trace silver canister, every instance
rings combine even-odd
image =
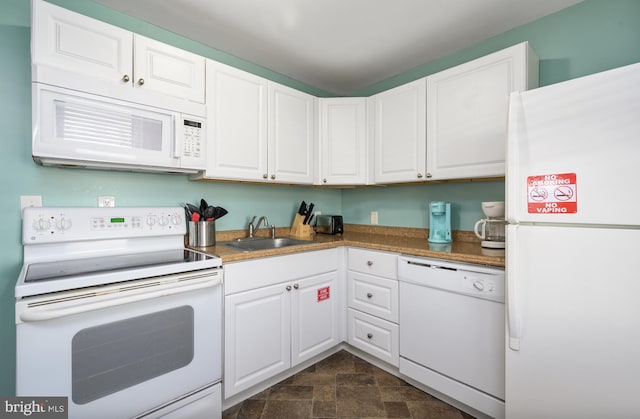
[[[215,221],[202,221],[196,222],[190,221],[188,224],[188,245],[194,247],[204,247],[213,246],[216,244],[215,235]]]

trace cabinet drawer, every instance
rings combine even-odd
[[[348,309],[348,343],[353,346],[366,352],[394,366],[399,366],[399,342],[398,325],[358,311],[353,309]]]
[[[353,248],[348,248],[348,269],[354,271],[380,276],[392,279],[397,279],[397,254],[391,253],[372,251]]]
[[[394,322],[398,323],[398,281],[374,276],[356,272],[348,272],[348,306],[366,313]]]

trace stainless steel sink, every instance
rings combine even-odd
[[[218,245],[244,251],[250,251],[274,249],[298,245],[310,244],[314,242],[308,240],[304,240],[285,237],[281,237],[279,238],[250,238],[238,239],[231,241],[218,243]]]

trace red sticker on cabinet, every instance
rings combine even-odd
[[[324,287],[317,290],[317,300],[318,302],[329,299],[330,297],[330,287],[328,286],[326,287]]]
[[[535,176],[529,176],[527,179],[527,193],[528,213],[543,214],[556,214],[577,213],[577,182],[575,173],[564,173],[562,174],[551,174]]]

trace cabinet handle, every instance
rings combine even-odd
[[[287,287],[286,285],[286,290],[289,291],[291,291],[292,288],[289,284]]]
[[[126,74],[122,77],[122,81],[126,83],[128,83],[130,81],[130,77]]]
[[[141,86],[144,85],[145,82],[143,78],[140,78],[137,83]]]
[[[373,264],[373,261],[367,261],[367,265],[370,266],[374,265]]]
[[[297,290],[298,288],[299,290],[299,284],[295,284],[294,283],[293,288]]]
[[[268,174],[266,173],[265,173],[262,175],[263,179],[267,179],[268,178]]]
[[[417,176],[417,178],[421,179],[423,176],[421,173],[418,173]]]
[[[427,173],[426,176],[428,179],[432,178],[432,175],[429,173]]]
[[[367,336],[368,339],[372,339],[373,335],[372,333],[368,333]]]
[[[323,180],[323,183],[327,183],[327,179],[325,177]]]
[[[367,293],[366,297],[370,299],[374,296],[373,295],[372,293]]]
[[[275,180],[276,179],[276,175],[274,174],[273,174],[270,176],[272,180]]]

